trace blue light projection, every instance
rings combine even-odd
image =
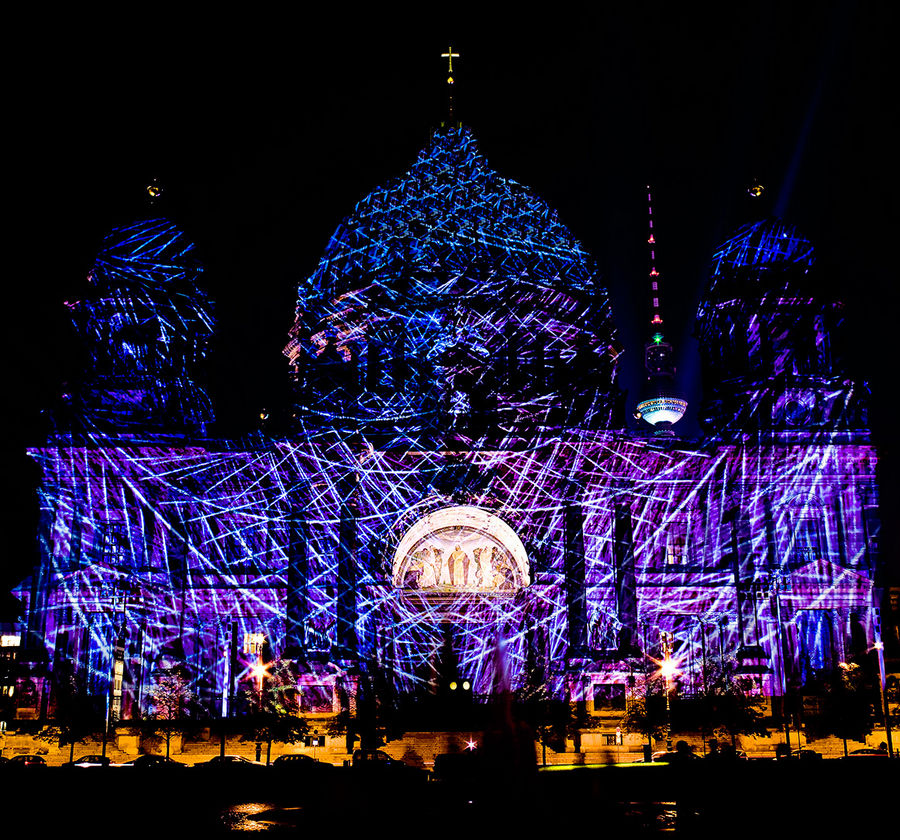
[[[868,386],[849,377],[842,354],[843,304],[826,298],[817,282],[813,245],[793,228],[776,219],[745,225],[713,255],[711,284],[698,309],[696,333],[700,341],[705,383],[700,422],[710,431],[727,437],[774,432],[804,440],[817,430],[825,440],[836,440],[835,435],[843,432],[842,440],[858,439],[852,431],[866,429]]]
[[[495,689],[495,653],[502,648],[513,689],[544,687],[558,697],[591,699],[594,686],[624,685],[649,656],[660,657],[660,632],[671,633],[683,691],[699,691],[703,650],[740,657],[758,690],[775,695],[806,672],[873,640],[872,577],[878,562],[876,460],[854,394],[864,389],[844,373],[832,336],[838,310],[802,283],[813,252],[804,240],[772,222],[743,231],[719,252],[698,321],[707,379],[707,440],[693,447],[675,438],[651,440],[624,430],[615,370],[618,353],[608,297],[588,256],[542,200],[490,170],[466,128],[437,131],[408,173],[367,196],[336,230],[316,271],[301,285],[287,348],[295,394],[291,434],[239,442],[204,439],[199,432],[210,412],[195,386],[213,320],[194,273],[168,270],[192,250],[161,220],[118,232],[94,271],[96,294],[74,310],[95,365],[72,412],[86,436],[59,436],[30,452],[42,469],[41,565],[15,592],[26,603],[28,649],[47,653],[27,677],[39,695],[49,670],[68,660],[84,671],[96,692],[107,692],[119,645],[125,678],[114,704],[124,718],[148,710],[154,665],[169,658],[186,664],[202,703],[217,715],[240,710],[238,686],[261,659],[289,661],[304,712],[349,709],[359,680],[377,675],[397,696],[427,694],[449,678],[470,680],[477,696]]]
[[[297,416],[305,435],[315,437],[324,426],[366,424],[368,432],[389,446],[407,441],[431,446],[452,429],[473,445],[508,446],[514,438],[565,425],[608,427],[618,409],[613,380],[618,353],[608,296],[590,259],[550,207],[527,188],[493,173],[477,150],[469,129],[451,128],[437,133],[407,174],[368,195],[335,232],[316,271],[298,290],[297,316],[286,351],[298,384]],[[577,394],[576,400],[560,399],[562,394]]]
[[[722,278],[732,278],[735,272],[750,272],[788,265],[795,265],[805,271],[813,266],[815,261],[812,244],[793,227],[777,219],[771,219],[745,224],[716,251],[712,259],[712,271],[713,281],[710,291],[715,292],[718,280]]]
[[[146,429],[197,430],[213,419],[212,407],[199,378],[215,325],[211,304],[199,288],[203,269],[195,254],[194,246],[175,225],[164,219],[151,219],[118,228],[106,237],[88,278],[87,292],[81,299],[67,303],[79,338],[87,353],[83,377],[64,398],[72,404],[65,421],[79,420],[92,428],[108,430],[125,428]]]

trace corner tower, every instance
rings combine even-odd
[[[712,263],[710,284],[698,310],[697,328],[703,367],[705,397],[699,419],[708,432],[726,439],[760,433],[790,440],[816,434],[865,436],[868,386],[851,378],[840,352],[839,336],[843,325],[843,305],[824,294],[816,274],[813,244],[793,227],[776,218],[744,225],[716,251]]]
[[[155,432],[180,433],[201,431],[214,419],[211,403],[202,383],[208,346],[215,325],[212,306],[201,286],[203,267],[190,240],[175,224],[164,218],[150,218],[116,228],[106,236],[89,274],[87,290],[79,299],[66,303],[85,356],[81,375],[63,397],[63,407],[56,417],[60,426],[90,433]]]

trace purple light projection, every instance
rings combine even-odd
[[[712,284],[697,319],[707,373],[706,440],[692,447],[674,438],[652,440],[624,429],[615,373],[617,348],[607,294],[587,255],[546,204],[527,189],[490,171],[466,128],[438,131],[407,174],[366,197],[337,229],[316,271],[302,285],[287,348],[295,389],[291,434],[241,445],[198,436],[210,413],[195,382],[212,321],[196,282],[155,269],[181,235],[158,221],[120,231],[92,274],[106,285],[75,309],[95,365],[70,413],[79,434],[62,434],[31,452],[43,471],[40,568],[15,591],[27,604],[27,648],[46,650],[49,669],[68,659],[87,675],[95,692],[107,692],[119,644],[123,651],[122,716],[147,709],[153,665],[167,657],[186,663],[202,703],[217,714],[236,711],[236,685],[261,658],[286,660],[318,711],[338,710],[350,672],[381,673],[398,693],[424,692],[441,678],[441,652],[452,648],[456,676],[471,681],[476,696],[492,691],[494,651],[502,645],[514,689],[536,677],[558,697],[588,698],[625,683],[644,654],[660,658],[660,632],[671,633],[684,691],[699,691],[703,652],[737,657],[767,695],[873,642],[872,579],[877,562],[876,455],[865,434],[860,385],[845,375],[833,345],[839,310],[807,293],[812,250],[788,229],[771,222],[740,233],[715,258]]]

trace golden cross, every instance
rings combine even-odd
[[[455,57],[459,58],[460,57],[458,53],[452,53],[452,47],[448,45],[448,52],[441,54],[441,57],[445,57],[448,58],[448,72],[452,73],[452,58]]]

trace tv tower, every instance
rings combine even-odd
[[[675,394],[674,387],[675,370],[672,345],[664,340],[661,307],[661,277],[656,267],[655,244],[651,191],[648,185],[647,190],[649,228],[648,247],[649,251],[650,315],[650,339],[645,346],[644,363],[647,372],[648,396],[636,405],[635,418],[644,421],[654,427],[654,433],[658,435],[672,435],[671,427],[681,419],[687,409],[687,401]]]

